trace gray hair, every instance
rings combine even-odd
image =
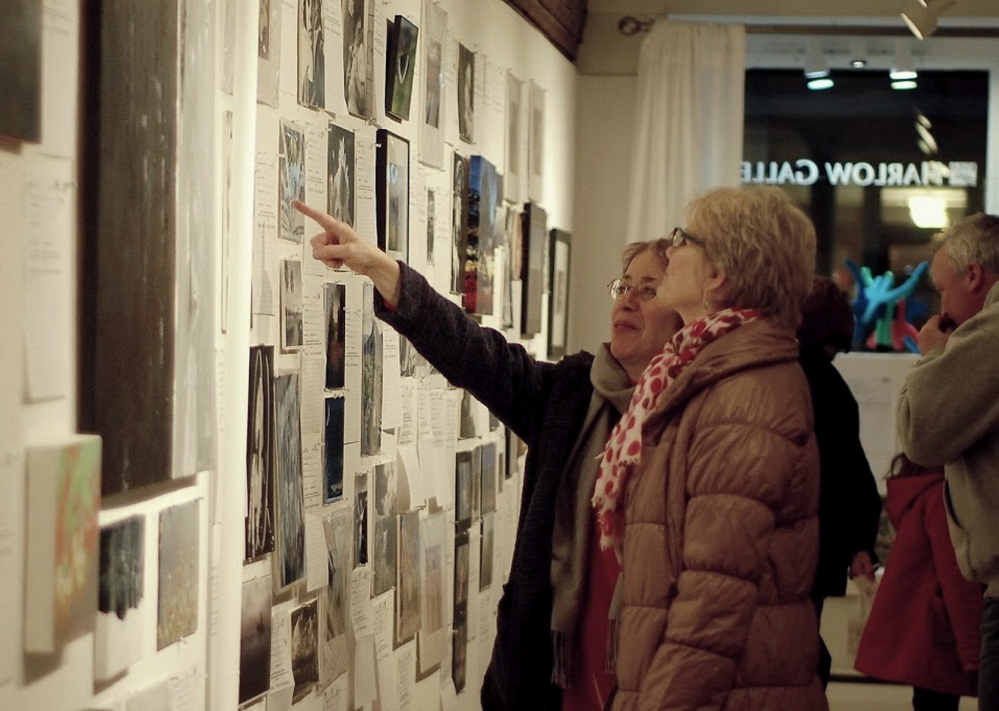
[[[947,261],[956,272],[963,272],[971,263],[978,263],[988,272],[999,276],[999,216],[982,213],[978,213],[964,218],[934,237],[937,249],[947,246]]]

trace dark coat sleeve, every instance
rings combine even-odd
[[[820,454],[820,553],[813,597],[844,595],[849,564],[856,552],[867,551],[875,562],[874,547],[881,510],[881,500],[873,474],[860,441],[858,404],[848,386],[838,371],[824,355],[802,352],[801,362],[809,382],[815,418],[815,432]]]
[[[500,331],[478,325],[458,306],[437,292],[418,272],[399,261],[401,272],[400,303],[394,308],[387,307],[379,294],[375,295],[376,314],[406,338],[453,385],[469,391],[529,445],[535,445],[555,376],[556,364],[536,361],[520,344],[510,344]]]

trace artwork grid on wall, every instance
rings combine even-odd
[[[564,356],[566,352],[568,316],[571,245],[571,235],[563,230],[553,228],[550,233],[549,270],[550,295],[549,304],[548,355],[550,359],[558,359]]]
[[[410,144],[408,140],[385,129],[378,129],[376,136],[376,198],[378,245],[381,250],[408,261],[409,221],[409,190],[410,186],[409,165]]]
[[[403,15],[396,15],[388,31],[386,54],[385,101],[385,111],[388,116],[401,120],[408,120],[410,116],[414,77],[416,66],[419,28]]]

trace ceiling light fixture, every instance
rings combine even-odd
[[[834,86],[834,82],[832,78],[828,77],[821,77],[817,78],[811,79],[807,81],[807,88],[814,91],[819,90],[823,90],[831,88]]]
[[[896,45],[895,60],[889,74],[890,78],[893,82],[916,79],[918,75],[908,42],[902,41],[898,41]]]
[[[851,54],[852,58],[850,62],[850,66],[855,69],[860,69],[866,67],[868,63],[868,50],[865,42],[859,38],[855,38],[851,43]]]
[[[908,8],[900,13],[903,20],[915,37],[922,40],[931,35],[936,31],[940,16],[954,5],[955,0],[912,0]]]
[[[810,40],[807,45],[806,55],[804,62],[804,74],[806,78],[811,79],[826,77],[829,75],[829,63],[818,47],[815,41]]]
[[[914,80],[898,80],[891,82],[891,88],[894,90],[912,90],[918,88],[918,83]]]

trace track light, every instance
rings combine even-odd
[[[900,40],[896,45],[896,50],[894,63],[889,73],[890,79],[894,82],[910,80],[916,79],[918,75],[916,71],[914,61],[908,43]]]
[[[829,64],[825,57],[818,48],[817,44],[813,41],[809,41],[804,62],[804,74],[806,78],[811,79],[826,77],[829,75]]]
[[[922,40],[936,32],[939,17],[954,5],[955,0],[912,0],[908,8],[901,13],[902,18],[914,36]]]
[[[834,82],[832,78],[828,77],[820,77],[807,80],[807,89],[815,91],[828,89],[834,87]]]
[[[915,80],[901,80],[897,81],[891,81],[891,88],[894,90],[911,90],[916,89],[918,85]]]

